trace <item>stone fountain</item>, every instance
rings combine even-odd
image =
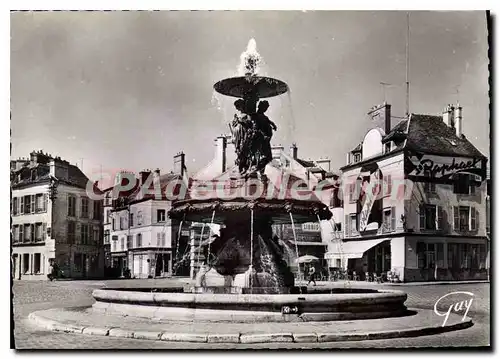
[[[283,244],[273,235],[272,224],[296,224],[330,219],[332,215],[327,206],[321,202],[303,181],[282,169],[274,172],[273,179],[266,175],[266,168],[271,160],[269,141],[275,128],[265,114],[268,104],[263,99],[287,93],[288,87],[284,81],[258,75],[260,57],[256,51],[255,42],[251,41],[247,50],[242,55],[242,75],[221,80],[214,85],[215,92],[235,98],[236,113],[231,125],[237,158],[237,170],[201,183],[191,182],[185,197],[173,202],[169,217],[176,220],[221,225],[220,234],[200,246],[197,251],[206,253],[195,286],[181,288],[164,293],[162,288],[99,290],[94,291],[95,310],[168,320],[248,321],[252,322],[279,321],[322,321],[400,316],[406,312],[406,294],[401,292],[346,288],[340,288],[335,291],[308,293],[305,287],[295,287],[294,275],[285,260]]]

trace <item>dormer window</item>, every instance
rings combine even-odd
[[[356,163],[361,161],[361,155],[360,153],[356,153],[355,155],[354,153],[354,162]]]
[[[384,147],[384,151],[385,153],[389,153],[391,150],[391,142],[387,142],[389,143],[386,143]]]

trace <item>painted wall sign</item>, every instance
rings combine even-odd
[[[476,175],[484,176],[483,162],[483,158],[473,158],[447,157],[415,153],[408,156],[405,162],[407,174],[415,176],[427,176],[446,179],[458,173],[466,173]]]

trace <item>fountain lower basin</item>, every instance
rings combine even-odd
[[[193,293],[185,293],[183,288],[170,288],[166,291],[162,292],[154,288],[144,288],[139,290],[121,289],[98,289],[93,292],[93,296],[96,302],[93,306],[93,310],[105,313],[118,314],[155,320],[199,321],[218,322],[276,322],[299,321],[327,321],[381,318],[403,316],[407,314],[407,309],[404,303],[408,297],[405,292],[391,290],[379,290],[343,288],[321,292],[300,294],[248,294],[240,293],[232,294],[203,292],[203,294]]]

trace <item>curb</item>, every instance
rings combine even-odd
[[[468,318],[464,321],[446,327],[436,326],[415,328],[398,330],[398,329],[379,332],[343,333],[334,332],[306,333],[293,333],[289,332],[279,333],[248,333],[244,334],[238,333],[231,334],[225,333],[221,334],[213,333],[209,334],[197,333],[180,333],[153,331],[135,331],[118,328],[87,327],[68,324],[46,318],[36,312],[31,312],[27,318],[39,326],[50,331],[72,333],[99,336],[105,336],[134,339],[174,342],[219,343],[247,344],[264,343],[281,343],[285,342],[302,343],[331,342],[373,340],[400,338],[406,338],[438,334],[468,328],[473,325],[472,319]]]

